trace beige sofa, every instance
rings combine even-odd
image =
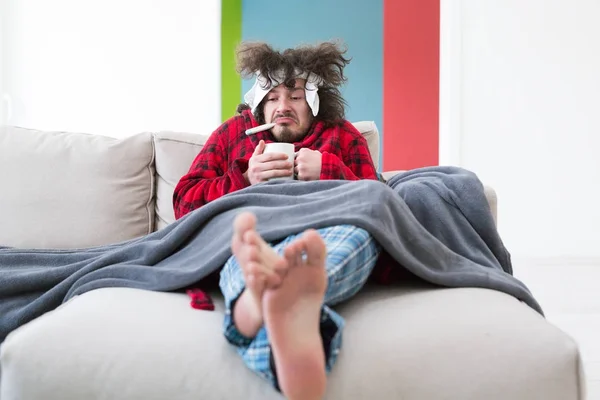
[[[580,354],[573,340],[524,304],[501,292],[474,288],[447,289],[409,280],[395,287],[368,287],[354,299],[338,308],[347,321],[342,352],[329,380],[326,399],[527,399],[564,400],[585,398]],[[87,399],[281,399],[278,393],[247,369],[220,333],[224,308],[217,292],[217,310],[212,312],[193,309],[186,294],[114,288],[96,290],[77,297],[11,333],[0,347],[0,399],[82,400]],[[205,136],[173,132],[143,133],[122,140],[83,134],[35,131],[5,126],[0,134],[0,245],[23,247],[68,248],[93,246],[125,240],[160,229],[173,221],[171,201],[172,190],[204,143]],[[367,138],[375,161],[379,154],[377,129],[371,121],[355,124]],[[490,188],[487,193],[495,214],[495,195]]]

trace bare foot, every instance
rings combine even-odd
[[[243,335],[250,338],[254,337],[263,324],[262,307],[262,299],[265,288],[277,287],[281,282],[287,268],[287,263],[285,259],[277,254],[260,236],[256,231],[256,219],[254,215],[246,212],[237,216],[234,222],[234,233],[232,239],[232,250],[244,274],[246,288],[235,303],[233,311],[233,320],[239,332]]]
[[[268,334],[272,348],[279,385],[286,398],[294,400],[320,399],[324,395],[326,384],[325,357],[320,331],[320,315],[327,284],[327,276],[325,267],[326,249],[324,242],[315,230],[307,230],[302,237],[288,246],[285,251],[285,257],[290,265],[282,284],[277,288],[265,290],[263,300],[263,313]],[[302,259],[302,253],[306,253],[306,260]]]

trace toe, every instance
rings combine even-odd
[[[302,248],[302,243],[298,240],[285,247],[284,254],[285,259],[290,267],[298,266],[301,260]]]
[[[258,233],[253,229],[246,231],[243,236],[243,239],[244,243],[255,247],[259,248],[266,244]]]
[[[253,213],[247,212],[243,212],[236,216],[234,223],[234,233],[241,236],[246,232],[255,228],[256,224],[256,218]]]
[[[326,247],[324,242],[319,234],[314,230],[309,230],[304,233],[303,237],[305,246],[305,250],[307,255],[307,262],[310,264],[320,264],[324,263],[326,256]]]
[[[260,263],[261,261],[261,255],[259,249],[255,246],[246,246],[245,244],[240,252],[240,260],[237,260],[241,263],[245,263],[246,264],[252,262],[256,263]]]
[[[246,279],[246,286],[251,290],[255,292],[262,292],[266,284],[266,280],[267,280],[265,276],[261,274],[249,274]]]
[[[274,271],[279,274],[285,275],[285,272],[287,272],[289,265],[288,267],[288,262],[286,258],[283,258],[279,257],[274,264]]]
[[[275,289],[281,285],[285,276],[275,273],[276,274],[272,274],[269,276],[265,276],[265,283],[264,287],[267,288],[271,289]]]

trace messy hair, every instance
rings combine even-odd
[[[314,45],[304,45],[279,51],[275,50],[269,45],[263,42],[242,42],[237,49],[237,71],[244,78],[253,78],[258,71],[266,80],[267,86],[282,84],[293,88],[297,70],[318,75],[322,80],[319,90],[320,105],[316,119],[322,121],[329,126],[341,123],[345,118],[346,101],[342,98],[339,87],[347,81],[343,69],[352,59],[344,57],[347,49],[339,43],[333,42],[324,42]],[[264,123],[263,102],[256,109],[254,115],[260,125]],[[272,75],[278,71],[283,73],[281,82],[272,82]],[[247,104],[239,104],[237,111],[249,108]]]

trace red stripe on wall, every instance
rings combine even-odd
[[[383,141],[383,170],[408,169],[439,164],[439,61],[440,0],[384,0],[384,34]]]

